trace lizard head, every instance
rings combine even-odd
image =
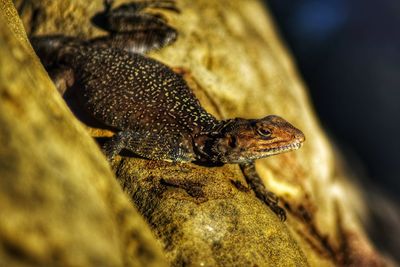
[[[304,134],[298,129],[285,120],[275,115],[272,115],[259,119],[250,120],[246,119],[235,119],[224,121],[218,132],[218,136],[216,136],[211,144],[210,151],[217,159],[223,163],[245,163],[253,160],[270,156],[298,149],[305,140]]]

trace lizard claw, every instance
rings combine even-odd
[[[280,221],[284,222],[285,220],[286,222],[286,218],[287,218],[285,210],[277,205],[277,203],[267,203],[271,210],[279,217]]]
[[[264,201],[275,214],[279,217],[280,221],[285,221],[286,219],[286,214],[285,210],[278,205],[279,199],[274,193],[268,191],[264,193],[264,198],[263,196]]]
[[[286,214],[285,210],[278,205],[279,199],[275,194],[269,191],[265,190],[262,191],[264,192],[257,192],[256,195],[265,202],[270,209],[278,216],[281,221],[285,221],[286,219]]]
[[[279,201],[279,197],[277,196],[273,193],[269,191],[268,190],[265,194],[266,198],[266,201],[272,204],[277,204]]]

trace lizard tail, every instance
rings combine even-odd
[[[71,44],[80,42],[76,38],[72,37],[67,37],[60,35],[53,35],[49,36],[35,36],[30,38],[31,45],[40,59],[42,63],[46,68],[60,62],[60,57],[63,53],[65,56],[65,51],[63,51],[63,48],[68,46],[71,47]]]

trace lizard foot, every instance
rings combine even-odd
[[[251,178],[247,180],[254,191],[257,197],[265,202],[268,207],[278,216],[281,221],[285,221],[286,219],[286,214],[285,210],[278,205],[279,199],[275,194],[267,190],[264,186],[264,185],[260,186],[259,184],[249,181]]]
[[[279,206],[277,202],[273,203],[270,203],[266,202],[266,203],[274,213],[278,216],[281,221],[285,221],[286,219],[286,213],[284,209]]]
[[[152,8],[163,9],[178,13],[180,13],[180,9],[176,7],[176,1],[174,0],[146,0],[142,1],[137,1],[121,5],[113,10],[116,13],[121,12],[136,13],[147,8]],[[110,3],[106,3],[106,8],[108,4],[110,7]]]
[[[159,49],[172,43],[177,39],[178,34],[176,30],[168,24],[166,19],[161,13],[153,12],[148,12],[148,8],[165,10],[180,13],[179,9],[175,5],[175,1],[169,0],[150,0],[146,1],[141,1],[124,4],[112,9],[110,3],[105,2],[105,11],[98,13],[93,17],[92,22],[110,33],[110,35],[105,37],[100,37],[93,40],[93,43],[108,47],[116,47],[134,53],[145,53],[151,50]]]
[[[248,183],[255,193],[257,197],[261,200],[278,216],[281,221],[286,221],[286,214],[285,210],[278,205],[279,199],[274,193],[267,190],[264,185],[261,179],[256,171],[254,161],[249,163],[240,165],[242,171]]]

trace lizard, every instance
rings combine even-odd
[[[249,119],[237,118],[218,120],[204,109],[181,75],[162,63],[145,55],[148,51],[161,48],[174,42],[177,38],[177,31],[167,24],[166,20],[161,14],[145,12],[148,7],[179,12],[173,0],[158,0],[134,2],[111,9],[111,0],[105,0],[105,11],[97,14],[92,21],[100,23],[103,28],[109,31],[109,36],[83,40],[74,37],[56,36],[38,36],[31,38],[31,43],[61,93],[74,86],[79,88],[78,93],[83,106],[92,117],[103,124],[116,130],[116,134],[101,147],[110,161],[124,149],[144,158],[176,162],[193,162],[201,165],[214,166],[226,164],[239,164],[247,182],[253,190],[258,198],[265,202],[282,220],[286,219],[285,211],[279,205],[277,196],[265,187],[255,168],[255,160],[298,149],[306,139],[301,131],[279,116],[271,115],[258,119]]]

